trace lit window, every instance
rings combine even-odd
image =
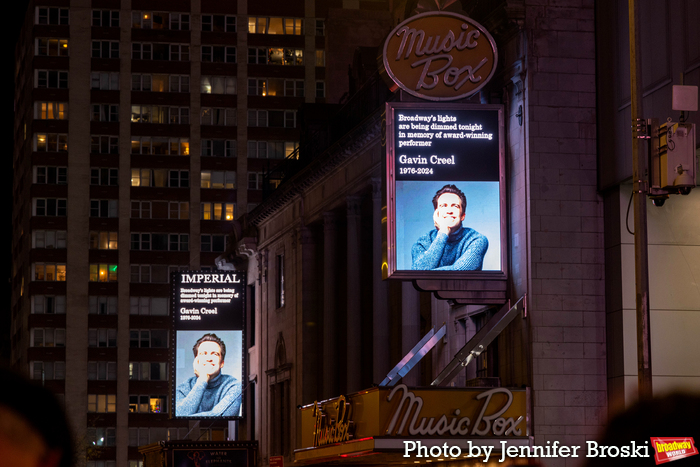
[[[58,102],[36,102],[35,107],[35,118],[46,120],[64,120],[68,118],[68,103]]]
[[[235,203],[201,203],[201,220],[224,220],[229,221],[234,219],[235,211]]]
[[[201,171],[201,188],[207,188],[222,189],[224,188],[231,189],[235,188],[236,172],[232,171]]]
[[[88,394],[88,413],[111,413],[116,412],[116,395],[112,394]]]
[[[189,30],[190,16],[188,13],[181,13],[150,11],[132,11],[132,27],[142,29],[160,29],[183,30]]]
[[[148,413],[167,413],[167,397],[158,395],[157,396],[129,395],[129,412]]]
[[[89,264],[89,280],[92,282],[117,282],[117,265],[103,264]]]
[[[69,49],[68,46],[68,39],[46,38],[36,38],[35,45],[35,54],[39,56],[68,56]]]
[[[149,137],[146,136],[142,137],[132,137],[131,144],[131,150],[132,154],[172,155],[189,155],[189,142],[188,138]]]
[[[252,34],[270,34],[279,35],[283,34],[290,35],[301,35],[303,32],[303,19],[297,18],[267,17],[254,17],[250,16],[248,22],[248,32]]]
[[[279,48],[268,48],[268,64],[275,65],[303,65],[303,49]]]
[[[37,133],[34,138],[35,144],[35,151],[42,152],[67,152],[67,134],[45,133]]]
[[[205,94],[236,94],[236,87],[237,85],[235,77],[225,76],[202,76],[201,81],[201,92]]]
[[[174,107],[154,105],[131,105],[131,123],[160,123],[183,124],[189,124],[189,107]]]
[[[118,249],[118,232],[110,232],[90,231],[90,249]]]
[[[129,362],[129,380],[154,381],[167,381],[167,364],[164,362]]]

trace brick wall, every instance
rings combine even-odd
[[[603,226],[602,199],[596,191],[596,165],[594,12],[592,0],[527,0],[525,13],[527,37],[527,82],[525,88],[525,102],[528,118],[526,123],[529,208],[529,228],[531,244],[529,302],[533,366],[533,428],[536,444],[557,440],[566,445],[580,445],[595,437],[605,420],[607,395],[606,388]],[[579,465],[585,458],[571,459],[548,459],[548,466]]]

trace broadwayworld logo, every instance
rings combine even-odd
[[[662,437],[652,437],[651,440],[653,446],[656,452],[655,457],[656,465],[657,465],[692,456],[698,454],[698,450],[694,443],[694,439],[692,437],[684,438]]]

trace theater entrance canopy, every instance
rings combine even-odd
[[[488,448],[492,456],[501,452],[504,440],[508,446],[531,446],[529,395],[529,389],[487,388],[409,388],[402,384],[391,388],[379,387],[300,407],[300,448],[294,451],[295,464],[333,463],[378,464],[394,463],[413,464],[417,461],[455,460],[467,458],[479,448],[482,453]]]

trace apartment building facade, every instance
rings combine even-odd
[[[262,201],[263,173],[294,153],[299,144],[298,107],[340,98],[347,90],[347,60],[352,58],[353,38],[363,45],[360,33],[329,42],[328,18],[367,18],[385,2],[268,1],[194,1],[44,0],[30,2],[16,47],[15,86],[11,359],[14,366],[53,390],[62,399],[88,467],[139,466],[137,446],[165,439],[227,439],[227,423],[205,424],[170,419],[170,351],[169,272],[176,270],[215,269],[215,259],[229,249],[234,219]],[[326,78],[328,47],[350,49],[328,60],[340,73],[331,84]],[[255,439],[255,425],[241,424],[238,438]]]

